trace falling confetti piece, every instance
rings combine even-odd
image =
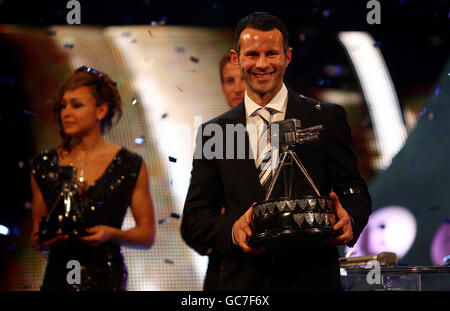
[[[195,63],[199,63],[199,59],[193,56],[192,57],[191,55],[190,60]]]
[[[37,114],[33,112],[27,110],[23,110],[24,113],[31,116],[37,116]]]
[[[74,46],[74,44],[65,43],[63,46],[64,48],[68,48],[72,49]]]
[[[153,37],[153,36],[150,30],[148,30],[149,35],[152,37]]]
[[[421,109],[423,110],[418,114],[419,119],[427,110],[426,106],[425,108]]]
[[[165,16],[161,17],[161,18],[159,22],[160,25],[165,25],[166,24],[168,20],[166,16]]]
[[[161,117],[163,119],[167,118],[168,117],[168,113],[164,113]]]
[[[47,30],[46,33],[47,35],[52,36],[56,35],[56,31],[52,30]]]
[[[173,264],[175,263],[173,261],[169,259],[165,259],[164,261],[166,262],[164,263]]]
[[[132,43],[136,43],[137,41],[138,40],[134,39],[130,42]]]
[[[183,92],[183,88],[182,90],[180,87],[176,87],[179,91]]]
[[[130,37],[131,35],[131,33],[129,32],[124,32],[120,35],[123,37]]]
[[[440,92],[441,88],[441,86],[438,86],[436,89],[434,94],[436,95],[434,96],[438,96]]]
[[[134,107],[137,103],[137,101],[134,97],[131,102],[131,103]]]
[[[144,143],[145,141],[144,136],[139,137],[135,138],[135,143],[139,145]]]
[[[381,41],[376,41],[378,42],[374,43],[374,46],[377,47],[381,47],[382,45]]]
[[[176,163],[177,159],[173,157],[169,156],[169,161],[172,162]]]
[[[162,218],[164,219],[160,219],[158,222],[158,224],[162,224],[168,222],[170,222],[170,218]]]
[[[180,215],[175,213],[171,213],[170,217],[177,219],[181,218],[180,217]]]

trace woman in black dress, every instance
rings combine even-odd
[[[34,159],[31,177],[33,196],[32,212],[33,226],[31,241],[32,246],[39,251],[49,250],[48,261],[41,290],[126,290],[127,270],[119,245],[148,249],[154,244],[155,235],[154,214],[149,188],[147,169],[144,161],[140,156],[124,148],[105,141],[102,136],[105,130],[111,127],[114,115],[121,117],[121,99],[114,82],[105,74],[94,69],[83,66],[76,70],[61,87],[57,97],[55,110],[61,129],[62,144],[57,148],[42,153]],[[61,192],[62,182],[57,170],[61,166],[74,166],[77,170],[76,179],[80,211],[87,227],[88,235],[75,238],[65,235],[61,235],[46,241],[40,241],[37,234],[42,217],[46,216]],[[68,262],[72,260],[77,260],[80,264],[81,279],[79,284],[68,284]],[[130,206],[136,223],[135,227],[129,230],[120,230],[128,206]]]

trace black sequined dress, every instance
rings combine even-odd
[[[53,249],[49,252],[47,265],[41,290],[75,291],[94,290],[126,290],[127,270],[119,244],[111,242],[106,242],[96,247],[88,246],[75,241],[70,241],[65,244]],[[122,147],[99,179],[79,196],[82,215],[88,227],[99,225],[106,225],[120,229],[128,206],[131,204],[131,196],[138,176],[142,161],[140,156]],[[60,194],[62,183],[58,176],[58,157],[56,148],[42,153],[33,160],[32,173],[43,195],[47,208],[51,207]],[[67,277],[73,266],[68,266],[68,262],[75,259],[80,263],[81,277],[79,284],[68,284]]]

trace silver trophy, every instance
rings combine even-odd
[[[77,169],[73,166],[60,166],[58,169],[58,178],[62,183],[61,191],[47,215],[41,219],[38,233],[37,234],[41,243],[61,235],[67,235],[70,237],[75,237],[87,235],[85,222],[82,217],[80,202],[78,194],[78,186],[76,182]]]
[[[250,247],[282,248],[287,245],[298,244],[299,242],[322,241],[338,234],[333,229],[332,218],[334,211],[333,202],[329,197],[321,195],[317,187],[294,150],[294,146],[320,140],[320,134],[325,128],[321,125],[301,129],[301,120],[293,119],[288,119],[283,121],[273,122],[272,125],[278,126],[278,130],[271,133],[272,146],[278,145],[280,149],[279,159],[264,201],[258,202],[253,206],[254,217],[251,224],[254,233],[249,239],[248,243]],[[306,195],[298,193],[293,189],[294,167],[300,170],[312,188],[314,194]],[[283,193],[276,198],[272,198],[273,189],[279,182],[279,176],[283,174],[282,185]]]

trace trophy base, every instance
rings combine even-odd
[[[75,215],[63,216],[65,215],[59,215],[56,218],[48,220],[45,217],[41,220],[38,235],[40,241],[47,241],[58,236],[66,235],[72,238],[90,235],[86,230],[86,227],[83,222]]]
[[[305,196],[293,198],[271,200],[259,202],[253,206],[254,218],[252,222],[253,234],[249,239],[248,245],[252,247],[264,247],[267,249],[275,249],[283,248],[287,246],[323,243],[326,239],[340,234],[332,228],[333,203],[330,198],[323,196]]]

